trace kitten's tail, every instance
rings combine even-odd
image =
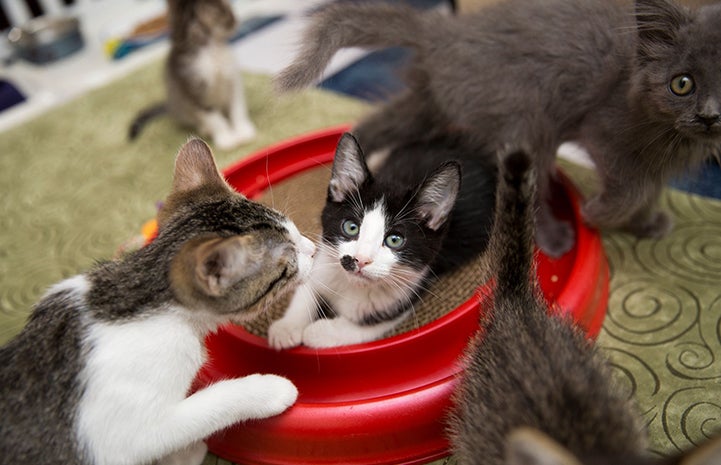
[[[345,47],[375,47],[394,46],[419,47],[418,40],[424,28],[424,14],[413,8],[402,5],[391,5],[384,2],[366,3],[340,2],[324,7],[312,14],[309,25],[305,31],[301,40],[301,48],[294,61],[275,78],[276,88],[282,92],[301,89],[313,83],[320,75],[336,52]]]
[[[128,134],[128,138],[131,142],[136,139],[145,125],[153,119],[167,113],[167,108],[165,103],[160,103],[141,111],[132,122],[129,128]]]
[[[496,272],[496,284],[494,295],[496,302],[500,299],[508,299],[515,302],[535,300],[537,295],[534,259],[535,252],[534,239],[535,179],[530,156],[522,151],[513,151],[500,157],[496,203],[495,220],[488,250],[490,254],[490,264]]]

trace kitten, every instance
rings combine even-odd
[[[573,247],[574,237],[572,226],[553,217],[548,200],[556,150],[563,141],[574,140],[584,146],[597,166],[601,190],[582,206],[585,220],[601,228],[620,228],[641,237],[660,238],[672,228],[669,216],[656,208],[659,194],[670,177],[693,168],[710,155],[718,156],[721,145],[721,67],[717,66],[721,48],[721,4],[690,10],[666,0],[636,0],[635,5],[621,0],[505,0],[468,15],[451,16],[383,3],[336,3],[318,11],[304,35],[299,56],[276,79],[283,91],[310,85],[338,49],[353,46],[379,47],[397,45],[415,50],[407,78],[408,89],[353,129],[370,152],[390,143],[400,143],[440,131],[457,130],[492,153],[510,143],[532,149],[538,169],[539,207],[537,217],[537,242],[550,255],[559,256]]]
[[[214,383],[188,396],[188,389],[205,358],[204,337],[227,322],[245,321],[310,273],[314,246],[284,216],[234,193],[218,172],[209,148],[198,139],[187,142],[178,153],[172,191],[159,214],[159,234],[153,242],[119,260],[100,263],[88,272],[54,285],[36,306],[22,332],[0,350],[0,458],[7,464],[126,464],[171,463],[200,464],[206,452],[204,437],[242,420],[278,415],[294,402],[298,392],[289,380],[273,375],[254,375]]]
[[[507,156],[500,163],[496,210],[496,220],[487,253],[497,273],[493,296],[486,299],[479,334],[469,345],[454,398],[449,431],[453,452],[459,465],[602,465],[607,464],[646,465],[659,464],[709,465],[721,463],[721,436],[699,450],[671,459],[653,459],[647,454],[645,429],[633,403],[620,393],[613,382],[607,361],[570,317],[547,305],[535,280],[533,238],[533,211],[535,188],[530,158],[520,151]]]
[[[142,111],[132,123],[129,132],[129,140],[135,139],[147,122],[159,115],[168,113],[181,124],[194,129],[204,136],[211,138],[215,146],[221,149],[229,149],[250,141],[255,137],[256,130],[248,115],[241,73],[236,68],[232,50],[228,42],[236,28],[236,21],[229,0],[168,0],[168,10],[171,48],[165,66],[166,101]]]
[[[361,343],[379,339],[392,330],[411,313],[416,300],[420,298],[430,279],[457,267],[481,253],[485,248],[490,230],[495,190],[495,166],[449,137],[419,142],[394,149],[392,153],[373,153],[365,160],[359,144],[351,134],[345,134],[339,142],[334,160],[326,204],[322,213],[322,242],[309,280],[297,289],[283,317],[272,324],[268,332],[270,345],[280,350],[301,344],[318,348]],[[335,314],[335,318],[320,318],[318,307]]]

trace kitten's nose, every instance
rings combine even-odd
[[[360,269],[361,269],[368,265],[372,263],[372,259],[369,258],[365,256],[360,255],[355,257],[355,259],[359,268]]]
[[[700,121],[702,123],[708,128],[709,128],[718,122],[721,117],[721,115],[717,114],[699,114],[697,117]]]

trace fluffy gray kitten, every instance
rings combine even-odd
[[[479,334],[470,344],[463,364],[464,368],[455,394],[449,432],[453,453],[460,465],[673,465],[717,465],[721,463],[721,435],[695,450],[669,458],[652,458],[646,451],[646,432],[633,402],[619,392],[613,383],[607,361],[577,325],[566,315],[559,314],[546,303],[535,280],[533,237],[534,176],[530,170],[530,159],[522,153],[513,153],[500,162],[495,223],[487,253],[497,273],[493,296],[486,299]]]
[[[166,102],[144,109],[131,124],[128,138],[132,140],[138,136],[144,125],[157,116],[167,113],[182,125],[190,127],[203,136],[211,138],[214,145],[222,149],[229,149],[250,141],[255,137],[256,130],[248,115],[242,78],[228,41],[236,29],[236,21],[229,0],[167,0],[171,47],[165,67]]]
[[[234,192],[218,172],[209,149],[201,140],[191,140],[178,152],[173,188],[159,215],[159,233],[155,241],[122,259],[100,263],[89,271],[53,286],[35,307],[23,331],[0,350],[0,463],[16,465],[92,465],[201,464],[207,448],[202,439],[241,420],[278,415],[294,402],[298,392],[290,381],[279,376],[259,374],[216,382],[189,395],[192,382],[205,359],[204,337],[221,325],[254,317],[272,299],[293,287],[310,272],[314,247],[287,218]]]
[[[549,177],[554,175],[554,159],[560,143],[575,139],[588,151],[596,165],[601,184],[600,191],[585,203],[582,214],[589,223],[604,228],[620,228],[641,237],[661,237],[672,226],[668,215],[655,208],[661,191],[670,177],[693,168],[710,155],[718,156],[721,138],[721,4],[690,10],[667,0],[635,0],[635,4],[621,0],[505,0],[469,15],[451,16],[383,3],[337,3],[322,9],[312,17],[296,60],[276,78],[281,90],[301,88],[315,81],[337,49],[353,46],[406,46],[415,50],[407,78],[408,89],[353,130],[369,152],[437,132],[460,132],[493,152],[509,144],[530,149],[537,166],[540,207],[536,217],[538,243],[549,255],[561,255],[573,246],[573,228],[553,216],[549,203]]]

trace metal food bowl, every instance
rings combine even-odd
[[[14,27],[8,32],[7,38],[17,57],[36,64],[43,64],[52,62],[70,55],[83,48],[84,42],[80,29],[80,23],[77,17],[63,16],[41,16],[30,20],[23,25]]]

